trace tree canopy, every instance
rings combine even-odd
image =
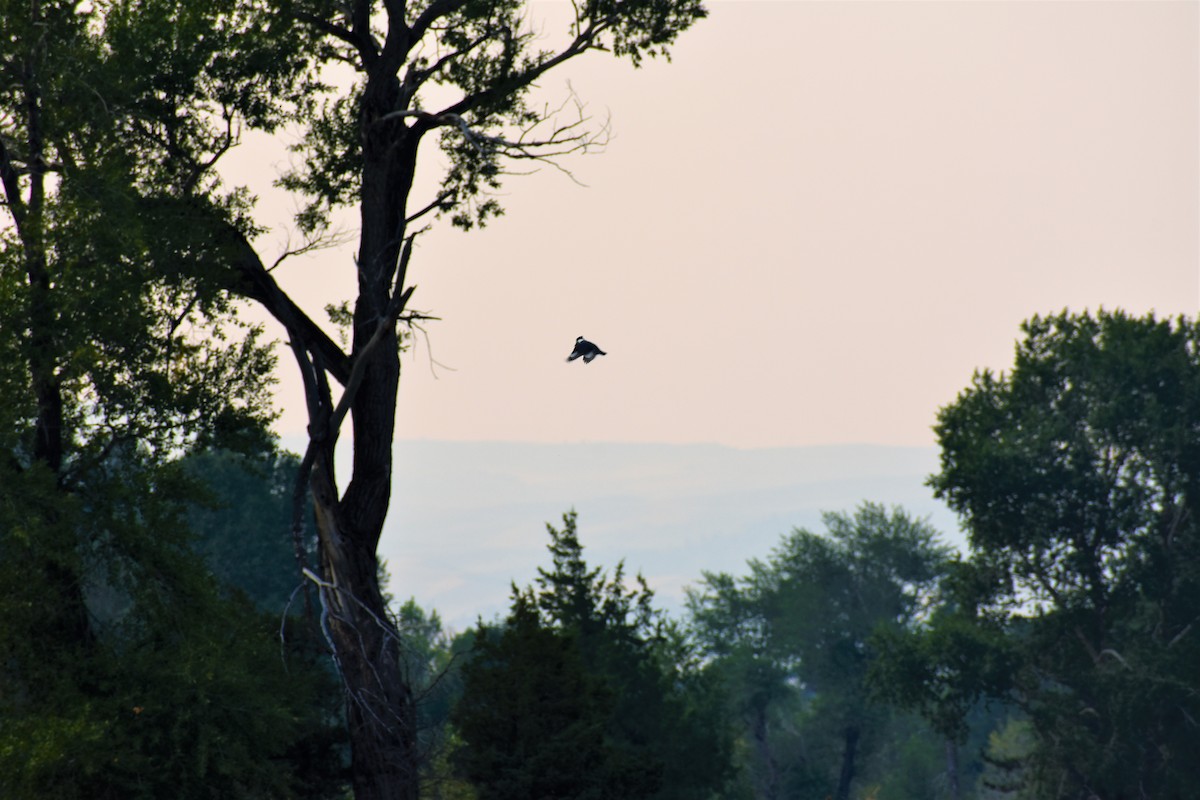
[[[871,703],[866,687],[867,670],[875,657],[870,641],[880,627],[906,629],[922,618],[949,553],[932,528],[899,510],[866,503],[853,514],[826,513],[826,535],[798,528],[784,537],[767,561],[750,560],[748,575],[739,579],[727,573],[706,573],[700,586],[689,594],[689,609],[696,638],[726,682],[732,707],[746,744],[747,759],[744,767],[758,797],[848,797],[863,762],[884,741],[890,713]],[[802,749],[796,743],[796,729],[807,731],[808,746]]]
[[[936,431],[942,447],[941,469],[929,482],[963,517],[972,551],[953,571],[947,586],[947,607],[927,632],[890,641],[886,663],[900,674],[896,699],[915,703],[946,726],[976,697],[993,696],[1014,703],[1028,716],[1035,737],[1029,782],[1044,797],[1124,796],[1137,797],[1185,796],[1198,779],[1192,749],[1200,730],[1196,664],[1200,654],[1195,622],[1200,618],[1200,332],[1195,321],[1136,318],[1119,312],[1063,313],[1026,322],[1011,373],[980,372],[955,402],[941,410]]]
[[[220,109],[266,124],[277,106],[254,96],[275,66],[220,65],[236,29],[248,30],[228,4],[6,2],[0,4],[0,267],[0,644],[6,656],[0,667],[0,793],[7,797],[102,797],[322,795],[327,784],[299,785],[293,755],[307,747],[314,766],[336,755],[317,741],[325,706],[314,700],[321,673],[281,652],[271,636],[278,624],[222,594],[191,548],[184,517],[198,490],[178,466],[182,453],[210,445],[244,449],[265,444],[273,358],[256,328],[240,323],[232,296],[218,283],[213,244],[194,228],[178,224],[180,207],[203,201],[244,227],[245,194],[222,191],[211,171],[184,169],[179,152],[207,159],[231,145],[234,132],[214,121]],[[219,27],[230,31],[225,40],[202,35]]]

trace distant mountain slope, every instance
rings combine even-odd
[[[936,466],[936,449],[858,445],[744,450],[714,445],[617,444],[607,443],[547,444],[475,442],[405,441],[397,444],[396,489],[380,549],[392,575],[391,592],[401,600],[413,595],[423,606],[436,608],[450,625],[461,630],[481,615],[486,619],[505,611],[511,582],[526,585],[547,562],[545,522],[559,523],[562,513],[573,507],[579,512],[580,533],[591,563],[611,567],[624,557],[629,573],[643,572],[657,592],[662,605],[674,611],[682,607],[683,587],[700,579],[702,570],[742,572],[748,559],[765,557],[783,534],[797,526],[822,531],[820,512],[850,510],[865,500],[900,505],[915,516],[926,517],[955,545],[963,544],[953,515],[922,484]]]

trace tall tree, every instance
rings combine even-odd
[[[501,211],[490,191],[498,187],[505,160],[543,158],[584,146],[589,140],[582,120],[550,120],[526,104],[531,86],[550,71],[587,51],[604,50],[634,61],[664,53],[677,36],[705,13],[700,0],[592,0],[574,3],[573,17],[559,47],[543,49],[524,3],[514,0],[350,0],[293,0],[279,5],[280,13],[302,22],[317,39],[316,51],[324,62],[347,64],[355,71],[354,85],[344,94],[328,97],[313,118],[300,151],[304,166],[284,179],[283,186],[310,196],[298,222],[307,233],[319,236],[332,208],[356,205],[360,223],[356,259],[345,267],[356,275],[357,292],[349,309],[334,316],[350,324],[349,350],[343,350],[281,290],[241,229],[216,222],[213,235],[228,245],[239,292],[263,305],[285,328],[306,392],[310,441],[301,468],[310,485],[320,543],[320,589],[328,632],[346,688],[357,798],[417,798],[420,769],[413,690],[404,678],[395,627],[387,621],[376,577],[376,550],[392,492],[392,452],[399,375],[400,324],[419,318],[407,309],[414,290],[408,272],[418,221],[435,211],[463,228],[482,223]],[[420,152],[429,149],[434,136],[449,165],[436,197],[412,198]],[[353,439],[351,475],[340,484],[334,471],[334,450],[348,416]]]
[[[1183,318],[1171,321],[1112,312],[1062,314],[1027,321],[1012,372],[998,375],[982,370],[955,402],[941,410],[936,430],[942,447],[941,468],[930,484],[963,517],[972,550],[949,584],[951,607],[922,635],[896,640],[887,657],[909,676],[906,696],[947,725],[973,697],[990,695],[1014,701],[1028,716],[1037,743],[1025,780],[1034,782],[1039,797],[1185,797],[1200,780],[1196,759],[1189,757],[1200,734],[1200,690],[1195,665],[1200,659],[1200,424],[1200,325]]]
[[[126,27],[128,8],[114,3],[111,28],[98,32],[94,15],[69,2],[5,0],[0,9],[4,24],[0,63],[0,182],[3,210],[10,223],[0,234],[4,361],[2,385],[15,418],[4,442],[14,470],[46,469],[65,491],[120,448],[162,455],[194,442],[263,428],[270,415],[267,390],[273,359],[258,340],[259,331],[239,325],[228,293],[212,283],[211,250],[188,230],[165,227],[159,208],[173,196],[204,191],[208,201],[234,211],[245,207],[240,193],[218,193],[216,184],[171,170],[162,156],[173,146],[186,147],[196,131],[148,101],[169,88],[186,95],[193,87],[125,65],[139,63],[133,51],[153,47],[173,32]],[[137,118],[114,112],[127,104],[139,107]],[[223,13],[210,11],[210,24]]]
[[[7,797],[138,797],[310,793],[293,782],[287,758],[319,708],[303,709],[311,673],[294,667],[289,681],[268,628],[253,610],[224,600],[188,547],[182,511],[193,490],[175,461],[182,452],[208,444],[241,447],[262,440],[271,412],[267,389],[274,361],[256,329],[239,324],[209,237],[177,222],[180,205],[205,204],[247,230],[244,195],[222,190],[209,169],[191,169],[181,152],[201,163],[231,146],[234,118],[266,125],[281,118],[283,74],[302,59],[289,37],[263,33],[252,48],[230,49],[253,24],[233,3],[2,1],[0,5],[0,328],[0,650],[0,714],[5,720],[0,751],[0,793]]]
[[[114,90],[111,49],[106,49],[77,3],[8,1],[0,5],[3,44],[0,55],[0,181],[8,225],[0,233],[0,406],[4,408],[2,489],[9,502],[29,513],[31,530],[57,531],[69,538],[32,563],[59,592],[53,606],[63,610],[61,634],[83,643],[92,636],[78,552],[104,536],[102,516],[77,513],[95,508],[122,480],[135,485],[176,449],[197,441],[262,427],[269,415],[264,386],[274,362],[251,328],[235,346],[221,341],[221,333],[236,325],[227,294],[196,279],[205,260],[183,233],[158,235],[153,221],[137,215],[143,181],[157,183],[168,194],[180,185],[153,164],[139,164],[123,146],[121,126],[91,89]],[[113,225],[112,211],[130,212],[124,226]],[[194,330],[210,331],[215,338],[194,337]],[[148,116],[147,126],[163,120]]]

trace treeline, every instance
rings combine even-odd
[[[793,530],[770,554],[732,573],[708,573],[690,590],[686,617],[669,621],[656,612],[644,584],[629,585],[619,564],[611,577],[584,562],[573,512],[551,534],[552,569],[541,571],[535,587],[515,589],[508,619],[471,632],[458,676],[462,692],[451,718],[450,773],[484,797],[942,798],[1185,798],[1200,784],[1200,630],[1200,327],[1193,320],[1065,313],[1026,322],[1011,372],[980,371],[956,400],[938,412],[940,469],[928,483],[963,519],[969,552],[953,553],[926,523],[869,502],[848,513],[828,513],[824,531]]]
[[[587,563],[574,511],[549,530],[549,559],[532,586],[514,587],[508,615],[453,635],[434,611],[391,601],[406,681],[416,691],[415,741],[423,798],[876,798],[1183,798],[1200,779],[1194,744],[1200,740],[1200,559],[1195,511],[1200,484],[1200,327],[1192,321],[1065,313],[1028,322],[1010,373],[981,373],[938,417],[941,467],[929,483],[963,518],[970,550],[954,554],[925,522],[873,503],[826,515],[822,531],[793,530],[768,554],[726,572],[705,573],[691,589],[683,618],[667,618],[640,577]],[[10,412],[0,521],[0,795],[13,798],[346,797],[355,769],[345,734],[344,689],[323,633],[324,608],[301,588],[290,516],[298,457],[278,452],[267,438],[239,435],[240,453],[199,439],[166,458],[151,457],[144,443],[111,448],[56,479],[28,459],[34,431]],[[299,545],[311,559],[311,535]]]

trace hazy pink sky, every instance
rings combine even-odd
[[[1036,313],[1103,307],[1195,316],[1200,302],[1200,6],[1194,2],[716,2],[705,19],[675,46],[673,63],[655,62],[638,71],[601,53],[579,60],[543,82],[544,99],[557,106],[571,85],[599,121],[610,115],[614,138],[604,153],[564,161],[586,189],[552,169],[507,181],[502,199],[508,213],[483,231],[465,234],[443,227],[420,237],[409,275],[418,286],[412,305],[444,318],[428,326],[435,368],[422,338],[405,359],[398,436],[469,440],[714,442],[746,447],[855,442],[930,445],[935,412],[966,386],[975,367],[1007,368],[1020,321]],[[349,249],[286,262],[278,274],[316,316],[325,302],[344,297],[353,275]],[[242,147],[230,176],[259,190],[265,214],[281,220],[290,204],[264,189],[286,157],[260,140]],[[281,433],[300,432],[305,421],[294,366],[281,348]],[[610,353],[589,365],[562,361],[581,333]],[[533,17],[561,22],[569,5],[540,2]],[[280,231],[261,240],[272,257],[284,239]]]

